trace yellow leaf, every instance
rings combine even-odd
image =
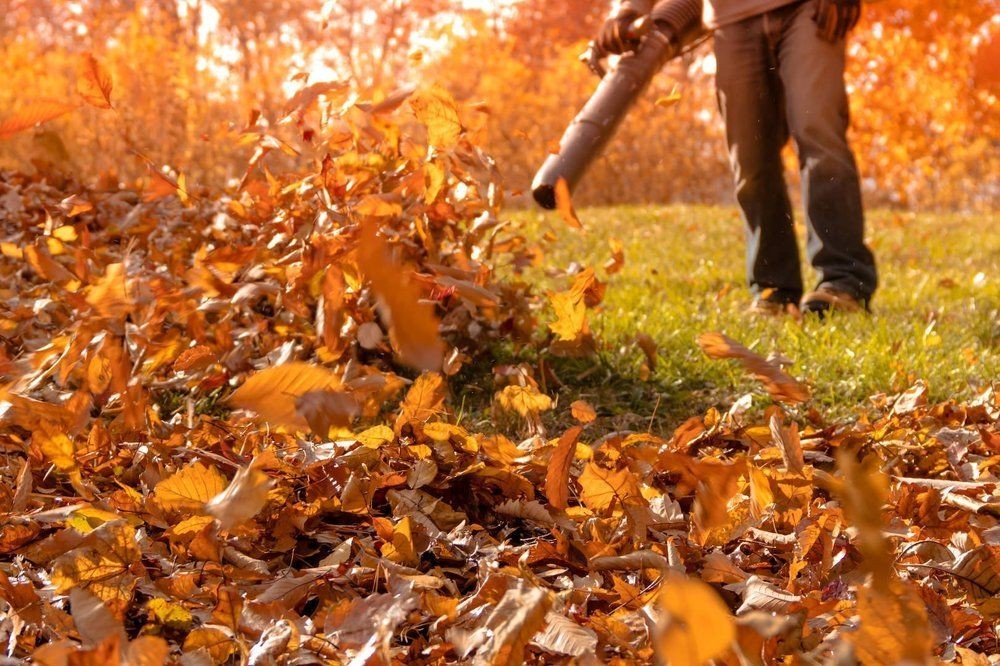
[[[158,504],[167,512],[201,512],[207,503],[226,488],[226,480],[216,468],[204,465],[200,462],[194,462],[181,469],[171,476],[159,482],[154,488],[153,495]]]
[[[227,530],[256,516],[265,506],[272,481],[256,464],[256,460],[248,466],[240,469],[226,489],[211,499],[205,506],[207,513],[213,516],[219,521],[221,529]]]
[[[552,399],[531,386],[509,385],[497,394],[497,399],[500,406],[508,411],[515,412],[525,418],[536,418],[540,412],[549,410],[552,406]]]
[[[672,106],[681,100],[681,96],[676,85],[674,85],[670,93],[666,96],[658,98],[655,103],[657,106],[664,107]]]
[[[413,541],[413,520],[407,515],[399,521],[393,528],[392,542],[383,546],[383,555],[390,560],[409,566],[416,566],[419,562],[419,556],[415,549]]]
[[[419,121],[427,127],[428,137],[428,143],[435,148],[446,150],[455,147],[462,132],[463,128],[454,99],[446,90],[437,86],[422,88],[409,98],[409,103]]]
[[[260,418],[272,425],[293,429],[304,430],[308,428],[308,422],[296,407],[297,399],[309,392],[338,389],[341,385],[340,377],[326,368],[299,362],[293,362],[265,369],[253,375],[229,397],[228,402],[238,407],[251,410],[257,413]]]
[[[77,462],[75,458],[75,448],[73,442],[65,433],[51,431],[47,428],[41,428],[33,433],[33,441],[56,468],[67,473],[77,468]]]
[[[385,425],[378,425],[367,429],[356,436],[357,441],[367,448],[376,449],[395,440],[395,434],[392,429]]]
[[[121,515],[89,506],[74,511],[66,521],[66,525],[82,533],[88,533],[99,527],[103,524],[122,519]]]
[[[76,89],[87,103],[97,108],[106,109],[112,109],[111,96],[113,86],[112,77],[106,68],[90,53],[85,53],[80,57],[79,76]]]
[[[179,604],[171,602],[162,598],[153,598],[146,604],[152,618],[158,623],[171,629],[182,630],[189,628],[193,622],[193,616],[191,612]]]
[[[655,647],[662,660],[670,666],[701,666],[708,661],[723,656],[737,636],[734,620],[725,604],[711,586],[699,580],[679,576],[670,578],[661,588],[658,605],[663,615],[656,630]]]
[[[193,516],[183,520],[172,527],[168,530],[167,535],[169,539],[185,542],[194,538],[214,521],[213,517],[209,516]]]

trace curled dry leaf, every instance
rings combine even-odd
[[[583,229],[583,226],[578,217],[574,208],[568,184],[563,178],[559,178],[555,187],[555,197],[557,210],[562,219],[571,227],[577,229]]]
[[[248,466],[240,469],[226,488],[206,502],[205,511],[218,520],[222,530],[228,530],[256,516],[265,506],[272,482],[269,478],[259,467],[256,459]]]
[[[578,438],[582,431],[582,426],[575,426],[568,429],[560,438],[549,462],[545,485],[545,492],[550,504],[554,507],[560,509],[566,509],[568,505],[568,499],[569,493],[568,486],[570,467],[573,461]]]
[[[757,380],[764,384],[765,388],[775,401],[793,403],[804,402],[811,397],[808,387],[785,373],[777,364],[769,362],[737,342],[719,332],[701,333],[696,340],[707,356],[714,359],[734,359],[739,361],[747,371],[754,375]]]

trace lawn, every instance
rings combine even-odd
[[[574,264],[600,267],[610,258],[609,239],[617,239],[625,249],[624,269],[609,277],[598,271],[608,284],[603,309],[592,317],[591,326],[602,345],[597,365],[593,360],[564,361],[554,366],[563,386],[559,400],[564,403],[582,397],[597,405],[607,428],[644,426],[664,431],[712,406],[726,406],[749,391],[758,410],[769,403],[758,385],[733,363],[707,360],[694,341],[700,332],[721,331],[763,355],[778,352],[794,362],[788,371],[813,387],[813,405],[828,420],[844,420],[856,415],[874,394],[901,391],[920,378],[929,384],[931,399],[968,398],[1000,376],[1000,238],[988,216],[876,212],[869,215],[869,241],[878,258],[882,284],[873,302],[873,314],[832,317],[828,321],[756,318],[745,313],[750,297],[743,279],[743,229],[734,208],[699,206],[586,208],[578,213],[586,233],[570,230],[557,215],[526,211],[515,215],[525,225],[529,238],[543,242],[547,231],[558,240],[547,242],[544,265],[526,276],[541,287],[555,288],[567,282],[556,273]],[[658,365],[646,381],[641,378],[643,355],[633,340],[642,331],[658,343]],[[804,267],[807,288],[814,278],[810,270]]]

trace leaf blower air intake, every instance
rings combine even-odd
[[[642,38],[636,51],[620,57],[616,66],[605,74],[600,64],[601,54],[593,43],[581,59],[586,59],[591,67],[602,79],[596,90],[565,131],[560,142],[558,153],[550,154],[536,174],[532,184],[533,199],[545,209],[556,208],[555,186],[560,179],[565,180],[570,190],[577,184],[590,164],[594,161],[608,142],[633,103],[648,86],[652,79],[664,65],[699,40],[704,33],[701,20],[702,0],[661,0],[654,7],[649,17],[641,19],[632,25],[631,33]]]

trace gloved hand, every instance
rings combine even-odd
[[[818,0],[813,18],[817,25],[817,32],[824,39],[831,42],[838,41],[845,38],[849,31],[855,27],[861,17],[861,0]]]
[[[621,54],[635,49],[638,45],[638,40],[629,37],[628,33],[630,26],[641,16],[637,11],[625,10],[606,20],[596,40],[597,47],[607,54]]]

